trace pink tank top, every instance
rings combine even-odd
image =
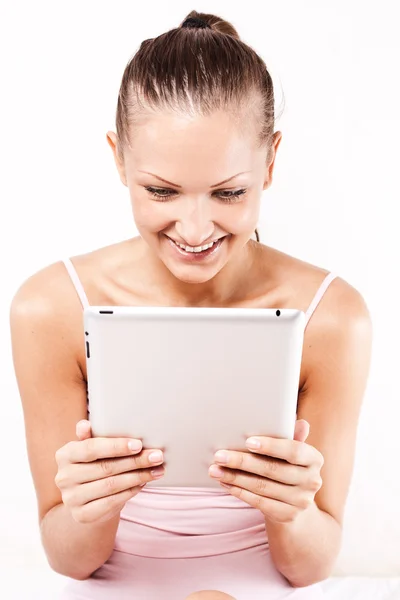
[[[261,512],[225,491],[212,488],[154,487],[149,488],[145,486],[136,496],[127,502],[121,513],[120,523],[115,541],[115,550],[144,557],[159,558],[187,558],[213,556],[252,549],[267,549],[268,545],[264,518]],[[337,275],[329,273],[319,287],[306,312],[305,328],[329,285]],[[71,260],[67,258],[64,262],[84,309],[90,306],[86,294]]]

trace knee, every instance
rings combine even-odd
[[[194,592],[185,598],[185,600],[237,600],[229,594],[215,590],[201,590],[203,591]]]

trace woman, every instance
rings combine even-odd
[[[274,131],[274,96],[272,80],[262,59],[240,39],[233,26],[217,16],[192,11],[179,27],[143,43],[124,71],[115,119],[117,131],[106,134],[122,182],[128,189],[139,236],[45,267],[22,284],[11,304],[11,322],[14,363],[24,410],[28,454],[37,496],[41,537],[51,568],[71,578],[63,599],[111,598],[186,600],[315,599],[323,595],[319,583],[330,575],[340,548],[344,509],[352,472],[358,419],[369,368],[372,332],[369,312],[360,293],[344,280],[322,269],[260,243],[256,229],[262,192],[272,184],[274,161],[283,134]],[[146,487],[147,482],[163,475],[163,455],[155,449],[143,449],[138,440],[92,438],[87,418],[85,349],[82,333],[82,305],[294,307],[307,312],[294,441],[259,437],[250,454],[227,452],[216,455],[209,475],[220,480],[222,489]]]

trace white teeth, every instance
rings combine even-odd
[[[196,247],[186,246],[179,243],[175,242],[176,244],[187,252],[201,252],[212,247],[215,243],[216,242],[213,242],[207,245]]]

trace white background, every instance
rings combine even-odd
[[[337,273],[364,294],[373,319],[374,337],[372,366],[359,426],[356,460],[346,514],[343,548],[334,573],[361,575],[400,575],[400,536],[399,433],[400,401],[398,387],[400,326],[399,321],[399,160],[400,118],[399,69],[400,49],[395,2],[334,1],[236,2],[161,2],[139,3],[120,1],[19,2],[0,2],[2,29],[0,40],[1,81],[0,114],[1,135],[0,224],[1,295],[0,300],[1,406],[1,522],[0,573],[40,568],[46,564],[40,544],[34,492],[27,461],[23,417],[11,359],[8,314],[11,298],[24,279],[48,264],[135,235],[127,188],[120,183],[105,132],[115,129],[115,109],[123,69],[142,41],[177,26],[191,9],[218,14],[233,23],[244,41],[252,46],[266,62],[275,83],[277,114],[282,106],[282,90],[285,96],[285,110],[275,127],[284,133],[276,161],[273,186],[264,193],[260,225],[261,241]]]

